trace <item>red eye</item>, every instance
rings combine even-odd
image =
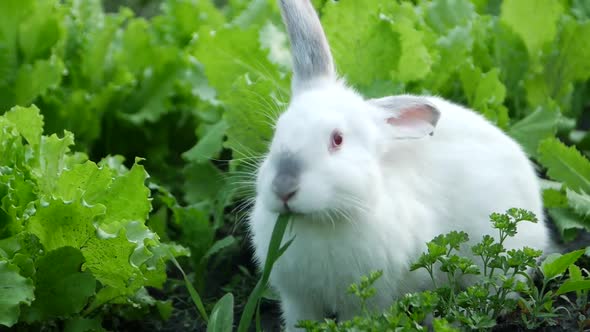
[[[343,142],[343,137],[341,132],[337,130],[335,130],[332,132],[331,139],[331,149],[336,149],[340,147]]]

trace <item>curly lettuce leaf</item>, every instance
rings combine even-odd
[[[43,133],[43,117],[40,113],[40,111],[34,104],[32,107],[26,108],[18,106],[14,107],[3,116],[15,125],[16,129],[27,141],[31,145],[39,145],[42,133]]]
[[[105,213],[105,207],[100,205],[89,206],[80,200],[67,202],[61,199],[51,199],[44,202],[42,201],[38,204],[36,213],[30,218],[27,224],[27,231],[37,236],[47,251],[54,250],[63,247],[68,246],[80,249],[86,245],[90,239],[95,238],[96,231],[94,224],[99,218],[103,218]]]
[[[105,206],[107,212],[105,216],[104,222],[107,223],[118,221],[142,221],[146,220],[151,209],[150,190],[145,185],[145,181],[149,177],[144,167],[136,162],[128,172],[113,179],[112,183],[106,189],[97,199],[96,202]]]

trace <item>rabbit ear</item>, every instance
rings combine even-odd
[[[368,100],[369,103],[385,111],[385,121],[394,128],[393,133],[393,137],[397,139],[412,138],[421,138],[427,135],[433,135],[435,128],[440,117],[440,111],[431,103],[423,97],[405,95],[403,96],[392,96]]]
[[[313,81],[319,78],[326,78],[335,80],[336,76],[332,57],[329,46],[318,16],[309,0],[279,0],[282,16],[285,23],[291,44],[291,50],[293,62],[293,72],[292,89],[294,94],[310,86]]]

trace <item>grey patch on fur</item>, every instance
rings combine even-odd
[[[366,101],[371,104],[382,109],[389,111],[396,111],[415,106],[425,106],[432,110],[434,116],[431,123],[435,127],[439,120],[441,115],[439,110],[431,103],[425,98],[419,96],[401,95],[399,96],[389,96],[380,98],[370,99]],[[429,134],[432,135],[433,133]]]
[[[273,191],[280,197],[287,196],[297,190],[299,185],[299,178],[301,171],[301,164],[299,159],[288,153],[282,153],[279,157],[277,167],[277,173],[272,183]]]
[[[318,16],[309,0],[279,0],[282,16],[285,23],[291,44],[291,50],[293,62],[293,73],[292,88],[294,92],[298,92],[308,86],[317,78],[335,78],[335,70],[328,42]]]

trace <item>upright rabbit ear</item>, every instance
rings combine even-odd
[[[440,111],[431,103],[423,97],[405,95],[401,96],[392,96],[368,100],[369,103],[385,111],[384,121],[393,127],[393,137],[397,139],[412,138],[421,138],[427,135],[433,135],[435,128],[440,117]]]
[[[336,78],[335,70],[330,49],[318,16],[309,0],[279,0],[283,19],[285,23],[291,44],[291,50],[293,61],[293,73],[292,88],[294,95],[310,86],[315,80],[323,78],[334,79]]]

